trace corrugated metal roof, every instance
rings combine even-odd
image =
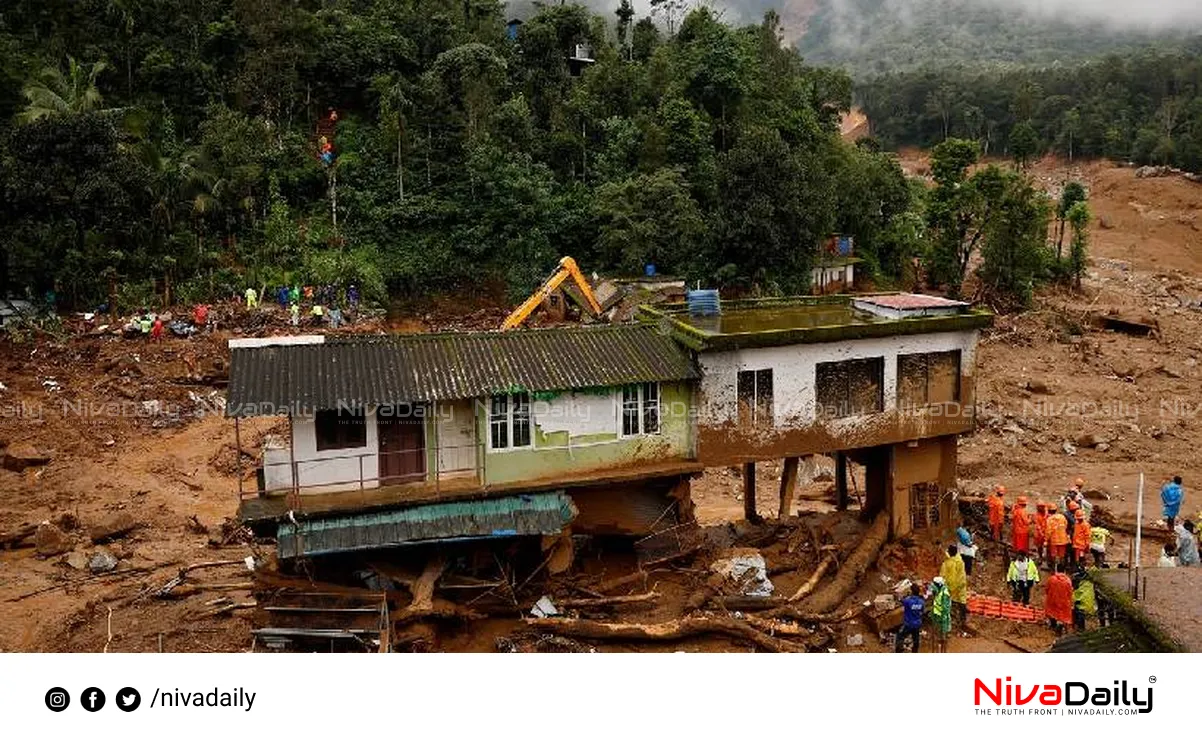
[[[387,512],[320,518],[295,524],[283,522],[277,531],[278,553],[281,558],[327,554],[400,546],[413,543],[526,535],[556,534],[573,521],[577,514],[575,504],[562,490],[543,493],[470,501],[420,505]]]
[[[330,337],[324,344],[231,349],[231,370],[226,414],[234,417],[307,412],[324,408],[469,399],[509,390],[540,391],[579,389],[643,382],[693,379],[699,376],[690,354],[667,335],[641,324],[492,332]]]

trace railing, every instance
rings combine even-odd
[[[427,483],[432,486],[435,493],[441,493],[443,481],[460,478],[470,472],[477,483],[485,482],[485,460],[481,442],[444,446],[437,445],[403,449],[371,450],[317,456],[295,460],[287,448],[264,449],[254,473],[256,485],[248,491],[244,474],[239,472],[239,498],[278,494],[300,495],[304,491],[366,490],[390,485]],[[420,464],[420,468],[409,472],[385,473],[384,461],[392,457],[404,458],[415,457],[409,463]],[[446,453],[453,454],[448,464],[471,463],[466,466],[443,466]],[[269,461],[272,452],[281,452],[286,458],[281,461]],[[323,469],[335,474],[325,477],[318,474],[314,477],[310,471]],[[282,476],[275,476],[281,469],[286,473]]]

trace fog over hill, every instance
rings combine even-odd
[[[770,8],[781,15],[786,40],[797,44],[802,53],[813,62],[843,65],[860,74],[872,74],[950,62],[997,62],[1021,64],[1069,63],[1113,52],[1128,52],[1150,46],[1173,47],[1202,31],[1202,3],[1197,0],[1148,0],[1135,6],[1128,0],[881,0],[705,0],[701,3],[715,10],[727,20],[740,23],[757,23]],[[610,16],[620,0],[587,0],[588,7]],[[652,12],[650,0],[633,0],[639,18]],[[532,11],[533,4],[525,1],[509,5],[518,17]]]

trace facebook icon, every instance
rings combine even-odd
[[[106,699],[103,691],[96,687],[89,687],[82,692],[81,699],[81,704],[87,711],[94,712],[100,710],[105,704]]]

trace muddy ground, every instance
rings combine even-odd
[[[234,527],[236,452],[232,425],[220,415],[227,332],[157,345],[106,335],[82,335],[82,325],[56,339],[40,336],[0,347],[0,442],[16,453],[27,445],[50,453],[50,463],[15,471],[0,468],[0,535],[50,519],[64,528],[69,550],[43,558],[30,546],[0,550],[0,651],[245,651],[251,647],[251,611],[237,606],[251,601],[246,568],[238,564],[201,568],[188,577],[205,588],[176,599],[152,597],[186,565],[271,557],[272,544],[258,544]],[[1079,476],[1119,518],[1133,519],[1139,472],[1148,478],[1147,523],[1156,521],[1155,494],[1163,478],[1180,473],[1186,480],[1186,513],[1198,512],[1196,452],[1202,443],[1197,394],[1202,353],[1202,224],[1197,222],[1202,186],[1177,177],[1136,179],[1133,170],[1099,163],[1073,165],[1050,161],[1035,166],[1034,175],[1052,192],[1069,176],[1087,183],[1095,216],[1092,257],[1083,293],[1047,291],[1029,313],[1000,317],[981,343],[977,366],[978,431],[960,442],[960,485],[967,494],[1003,481],[1011,491],[1053,496]],[[742,522],[741,479],[729,470],[712,470],[694,483],[694,499],[708,538],[700,554],[621,589],[659,594],[650,604],[616,608],[601,615],[636,623],[673,619],[698,602],[702,611],[716,611],[705,599],[711,559],[729,547],[750,544],[764,553],[778,595],[792,592],[811,574],[819,554],[806,536],[810,526],[825,524],[845,555],[863,527],[852,514],[832,514],[829,475],[820,457],[798,505],[804,518],[774,525],[778,464],[761,465],[759,505],[769,524],[755,529]],[[516,609],[474,621],[439,626],[424,649],[449,650],[543,649],[540,637],[523,631]],[[609,544],[582,543],[575,573],[547,584],[540,578],[523,587],[524,594],[580,597],[637,567],[633,551]],[[937,568],[939,543],[890,545],[845,605],[872,599],[902,577],[929,578]],[[952,638],[951,651],[1043,651],[1055,638],[1043,627],[977,619],[969,635]],[[505,311],[483,305],[463,309],[445,305],[392,318],[394,328],[496,327]],[[706,636],[657,645],[574,641],[551,649],[745,651],[745,642]],[[102,546],[119,560],[114,571],[94,574],[85,563],[98,551],[88,532],[127,513],[138,526]],[[888,649],[857,620],[832,626],[823,649],[858,652]],[[1149,338],[1097,329],[1090,316],[1111,311],[1156,321],[1160,331]],[[972,590],[1002,596],[1002,555],[987,553]],[[243,426],[243,446],[253,451],[273,421]],[[912,173],[925,167],[918,153],[903,153]],[[1127,537],[1119,533],[1112,554],[1127,556]],[[380,317],[360,327],[382,327]],[[866,642],[847,646],[855,634]]]

